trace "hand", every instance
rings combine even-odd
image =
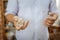
[[[23,19],[18,17],[19,16],[15,16],[14,19],[14,25],[17,30],[23,30],[28,26],[29,20],[24,21]]]
[[[44,23],[45,25],[49,27],[53,25],[53,23],[57,20],[58,16],[56,13],[49,13],[49,14]]]

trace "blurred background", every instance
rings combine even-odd
[[[0,0],[0,40],[16,40],[15,33],[15,29],[13,23],[9,22],[10,21],[6,20],[5,15],[4,17],[5,13],[4,15],[6,7],[8,0]],[[59,17],[56,22],[52,25],[53,26],[48,28],[49,32],[49,40],[60,40],[60,16]],[[56,0],[56,5],[58,10],[60,10],[60,0]],[[60,15],[60,13],[58,14]]]

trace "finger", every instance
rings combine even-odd
[[[50,12],[49,11],[49,15],[51,16],[58,15],[56,13]]]
[[[50,12],[49,15],[53,17],[53,19],[55,19],[56,20],[58,16],[58,14]]]
[[[55,19],[52,19],[54,18],[48,15],[49,16],[45,19],[48,20],[55,21]]]
[[[54,14],[54,17],[52,18],[57,19],[58,18],[58,14]]]
[[[18,16],[14,16],[14,21],[18,22],[16,21],[18,21]]]
[[[46,20],[44,23],[44,24],[49,27],[50,26],[53,24],[47,22]]]
[[[56,13],[49,12],[49,15],[52,16]]]
[[[54,21],[48,20],[45,22],[52,24],[54,23]]]
[[[45,25],[49,27],[53,25],[49,23],[45,23]]]
[[[18,20],[19,24],[21,22],[23,22],[23,20],[24,19],[20,18]]]
[[[25,21],[23,26],[22,29],[23,30],[28,26],[29,22],[29,20]]]
[[[55,21],[57,18],[53,17],[47,17],[47,20]]]
[[[21,27],[22,25],[23,27],[24,21],[23,19],[19,19],[18,22],[18,23]]]
[[[16,27],[17,30],[21,30],[22,29],[20,28],[24,26],[17,26]]]
[[[22,29],[20,28],[24,26],[17,23],[15,26],[16,30],[18,30],[18,31]]]
[[[16,27],[17,22],[14,22],[14,26]]]
[[[49,26],[53,26],[51,25],[55,22],[49,20],[45,20],[44,25]]]

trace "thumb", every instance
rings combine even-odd
[[[55,17],[58,17],[58,14],[56,13],[51,12],[50,11],[49,16]]]
[[[53,17],[53,19],[57,19],[58,18],[58,14],[56,13],[51,12],[50,11],[49,16]]]

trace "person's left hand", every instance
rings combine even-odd
[[[58,16],[56,13],[49,13],[48,17],[45,19],[44,24],[49,27],[53,25],[53,23],[57,20]]]

